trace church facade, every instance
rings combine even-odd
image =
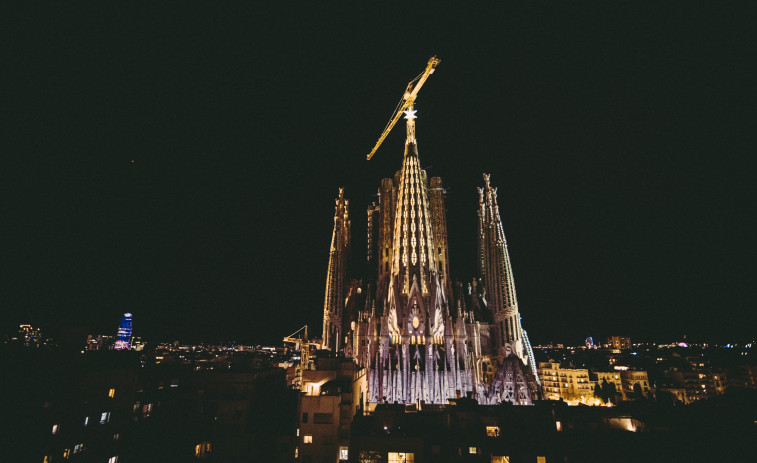
[[[444,194],[440,177],[429,178],[420,165],[415,131],[414,110],[407,114],[407,135],[402,166],[393,178],[383,179],[378,190],[378,201],[368,206],[367,259],[369,272],[360,280],[350,278],[346,262],[350,254],[349,204],[340,188],[336,204],[323,315],[323,347],[352,357],[366,372],[368,391],[367,401],[371,403],[447,403],[447,399],[468,396],[483,404],[531,404],[538,394],[538,378],[526,332],[522,329],[511,266],[497,202],[497,194],[486,174],[479,192],[478,229],[479,275],[468,284],[453,283],[450,273]]]

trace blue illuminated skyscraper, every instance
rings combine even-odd
[[[120,350],[127,350],[130,348],[130,344],[132,335],[132,313],[125,313],[122,318],[117,334],[117,338],[113,349]]]

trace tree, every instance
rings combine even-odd
[[[602,386],[607,384],[606,378],[603,383],[597,383],[594,390],[594,397],[599,399],[604,402],[605,400],[605,396],[603,388],[604,387]]]
[[[616,403],[616,387],[614,383],[609,383],[605,377],[600,385],[599,383],[595,389],[594,395],[605,403]]]
[[[666,390],[660,390],[658,389],[656,393],[656,401],[661,404],[670,405],[674,404],[677,400],[674,394]]]
[[[613,403],[613,404],[617,402],[617,391],[616,386],[614,382],[611,382],[607,383],[606,380],[605,381],[608,385],[605,391],[608,403]]]
[[[640,384],[637,382],[638,383],[634,383],[633,388],[632,398],[636,400],[641,399],[645,398],[644,397]]]

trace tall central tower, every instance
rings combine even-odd
[[[446,223],[442,184],[439,178],[428,179],[420,164],[415,129],[415,110],[410,106],[405,113],[407,132],[402,166],[393,179],[384,179],[379,190],[379,204],[369,207],[369,241],[373,247],[368,253],[376,259],[369,259],[376,267],[376,297],[371,299],[353,333],[356,359],[367,371],[369,402],[410,403],[420,400],[430,403],[446,403],[447,399],[472,391],[470,358],[467,352],[467,333],[461,316],[455,321],[450,317],[449,303],[450,293]]]
[[[399,175],[399,182],[394,217],[391,272],[387,297],[387,313],[389,324],[389,334],[396,344],[407,328],[412,328],[409,334],[423,340],[428,337],[432,342],[441,343],[441,337],[444,333],[444,317],[447,306],[445,294],[440,284],[436,265],[434,240],[428,196],[428,184],[425,171],[421,170],[415,135],[415,111],[411,108],[406,112],[407,126],[407,134],[403,163]],[[408,323],[407,327],[400,326],[404,323]]]

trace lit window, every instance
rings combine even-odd
[[[486,433],[488,437],[498,437],[500,434],[500,428],[497,426],[487,426],[486,429]]]
[[[476,454],[477,452],[477,448],[475,447],[469,447],[469,453],[472,454]]]
[[[312,435],[304,435],[303,438],[303,443],[307,444],[311,444],[313,442]]]
[[[390,452],[388,454],[388,463],[414,463],[414,453]]]
[[[77,444],[74,446],[73,453],[78,453],[84,450],[84,444],[82,443],[78,444]]]
[[[299,447],[297,446],[295,446],[294,458],[297,459],[299,456]]]
[[[557,431],[561,431],[562,429],[562,425],[560,421],[556,421],[555,423],[556,425],[556,429]]]
[[[109,422],[110,418],[110,412],[104,412],[101,414],[100,423],[100,424],[104,424]]]
[[[108,392],[108,397],[113,398],[115,395],[115,390],[114,388],[110,388]]]
[[[57,434],[59,429],[59,425],[58,424],[54,424],[52,427],[52,433],[53,435]]]
[[[349,459],[348,455],[349,455],[348,447],[344,446],[340,446],[339,457],[340,460],[345,460],[345,461]]]
[[[491,459],[491,463],[510,463],[510,461],[509,456],[492,456]]]
[[[115,440],[119,440],[120,436],[120,435],[121,434],[117,433],[113,435],[113,439]]]
[[[64,459],[68,459],[70,455],[70,449],[64,449],[63,453],[63,457]]]
[[[118,456],[113,456],[109,458],[108,463],[117,463],[118,461]]]
[[[84,425],[85,427],[87,426],[89,421],[89,417],[87,417],[89,416],[85,417],[84,421]]]
[[[537,463],[546,463],[546,457],[544,456],[537,456]]]
[[[52,456],[48,455],[45,455],[43,458],[43,463],[50,463],[52,459]]]
[[[196,445],[195,448],[195,457],[199,458],[203,458],[207,456],[211,451],[211,444],[208,442],[203,442],[201,443]]]
[[[296,436],[299,437],[300,435],[300,430],[298,427],[296,431]]]

